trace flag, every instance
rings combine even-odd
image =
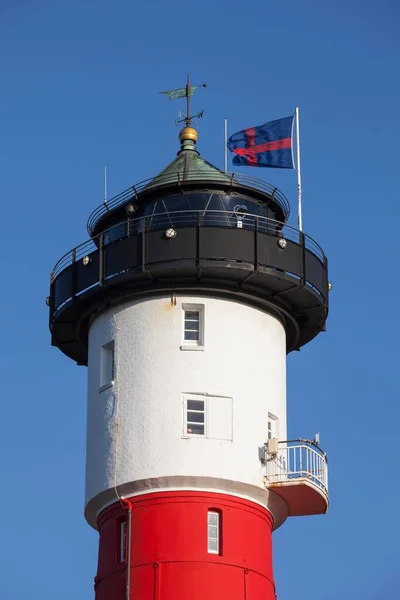
[[[292,116],[269,122],[262,125],[237,132],[230,137],[227,144],[229,150],[235,153],[233,160],[233,165],[241,165],[259,167],[288,168],[293,169],[294,165],[292,150],[293,127],[294,117]]]
[[[160,92],[162,94],[163,94],[167,95],[169,100],[182,98],[187,96],[190,97],[192,96],[194,92],[199,86],[189,86],[188,89],[188,95],[187,92],[187,86],[183,87],[185,88],[180,88],[172,90]]]

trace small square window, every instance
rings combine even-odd
[[[208,511],[208,515],[207,528],[208,528],[207,535],[207,549],[208,553],[219,554],[220,550],[220,516],[219,512],[213,511]]]
[[[101,350],[100,371],[100,389],[105,388],[109,386],[113,383],[116,374],[115,363],[115,353],[114,342],[113,340],[102,346]]]
[[[202,348],[204,345],[204,306],[202,305],[186,304],[182,306],[183,310],[183,342],[182,349],[191,349]]]

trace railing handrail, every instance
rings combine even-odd
[[[218,185],[224,184],[228,186],[240,185],[252,188],[272,196],[282,209],[285,214],[287,219],[290,213],[290,205],[284,194],[275,186],[258,178],[246,174],[231,172],[225,173],[221,171],[211,172],[208,174],[203,171],[191,171],[187,173],[183,172],[178,172],[165,175],[160,175],[138,182],[100,205],[91,213],[88,219],[87,226],[89,236],[94,229],[101,218],[107,213],[116,209],[134,197],[138,197],[142,192],[173,184],[183,185],[199,182],[203,182]]]
[[[285,444],[285,447],[289,447],[287,446],[293,447],[293,445],[299,446],[310,446],[317,449],[317,451],[326,457],[326,453],[321,449],[319,445],[315,440],[311,440],[302,438],[296,438],[298,439],[288,440],[278,440],[278,445],[283,444]]]
[[[327,478],[328,464],[326,453],[318,446],[310,440],[291,440],[293,441],[278,442],[278,446],[283,445],[278,450],[277,454],[270,455],[266,463],[266,477],[269,482],[274,483],[286,482],[301,477],[305,477],[328,494],[328,482]]]
[[[135,223],[145,224],[144,229],[146,229],[146,223],[161,217],[165,218],[172,222],[172,219],[181,216],[198,214],[205,218],[206,215],[224,215],[224,217],[234,217],[230,212],[222,210],[197,209],[195,210],[173,211],[157,213],[151,215],[127,219],[116,224],[94,237],[87,240],[74,248],[62,256],[53,268],[51,275],[53,279],[58,275],[75,260],[95,250],[98,246],[96,243],[102,235],[104,236],[122,225],[127,224],[134,227]],[[308,235],[300,231],[296,228],[285,223],[259,215],[247,213],[241,220],[246,224],[250,219],[254,220],[259,224],[269,225],[279,231],[279,234],[292,242],[299,243],[299,240],[303,240],[304,247],[317,257],[321,262],[325,263],[325,255],[322,249],[316,241]],[[163,227],[154,227],[155,231]],[[179,223],[175,223],[174,226],[179,227]],[[154,229],[148,228],[149,232]],[[166,227],[171,225],[165,224]]]

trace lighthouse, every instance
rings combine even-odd
[[[95,209],[88,219],[89,239],[63,256],[52,270],[49,300],[51,342],[73,361],[88,368],[85,519],[99,534],[98,568],[94,580],[95,600],[274,600],[276,596],[273,574],[272,533],[290,517],[325,513],[328,506],[327,461],[318,439],[288,438],[286,414],[286,355],[304,346],[325,329],[328,307],[327,259],[321,247],[308,235],[288,225],[289,202],[275,186],[244,174],[223,172],[202,158],[197,149],[197,132],[188,121],[180,132],[177,156],[162,172],[133,186]]]

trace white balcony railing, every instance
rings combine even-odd
[[[266,457],[266,485],[283,484],[289,485],[291,480],[306,480],[317,487],[328,496],[328,467],[326,455],[318,446],[307,440],[296,440],[292,441],[279,442],[277,452],[267,452]]]

